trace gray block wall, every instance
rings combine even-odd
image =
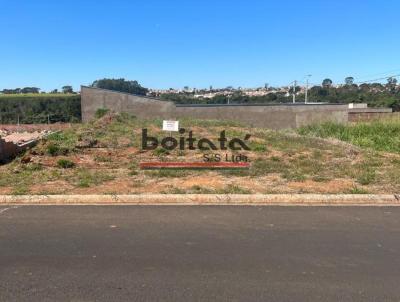
[[[260,105],[222,106],[215,106],[198,107],[188,106],[178,106],[176,109],[176,117],[190,117],[202,119],[232,120],[242,122],[247,125],[257,127],[263,127],[273,129],[277,129],[296,128],[304,125],[326,121],[333,121],[343,123],[347,123],[347,107],[339,105],[284,105],[264,106]]]
[[[153,118],[176,119],[184,117],[189,117],[201,119],[207,119],[230,120],[238,121],[250,126],[262,127],[276,129],[296,128],[305,125],[319,122],[330,121],[345,123],[348,121],[348,105],[342,105],[309,104],[265,105],[207,105],[203,106],[195,105],[176,105],[172,102],[106,90],[81,86],[81,93],[82,119],[85,122],[90,121],[95,115],[96,110],[100,108],[106,108],[118,113],[124,112],[128,112],[140,118]]]
[[[81,99],[82,121],[85,122],[89,121],[94,118],[97,109],[104,108],[109,109],[117,113],[126,112],[131,113],[140,118],[152,118],[157,117],[166,118],[170,117],[175,108],[174,102],[166,102],[151,98],[139,96],[107,90],[87,87],[81,86]]]

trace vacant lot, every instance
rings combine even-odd
[[[141,151],[141,128],[148,128],[149,135],[160,137],[167,135],[160,130],[162,120],[141,120],[125,115],[107,114],[91,123],[74,125],[70,128],[53,135],[25,154],[8,164],[0,167],[0,194],[58,194],[62,193],[73,194],[98,193],[102,194],[169,193],[344,193],[394,193],[400,191],[400,156],[394,140],[384,142],[388,147],[381,148],[379,143],[363,144],[353,140],[350,134],[348,138],[337,135],[323,133],[324,126],[299,130],[300,134],[293,131],[281,132],[245,127],[233,122],[215,121],[206,121],[183,119],[180,126],[192,131],[196,138],[205,137],[216,140],[221,130],[225,130],[228,138],[236,137],[243,139],[247,133],[252,135],[249,141],[251,151],[239,151],[251,159],[251,168],[247,171],[191,171],[177,170],[143,171],[138,168],[140,161],[202,161],[203,152],[197,150],[169,151],[159,148],[152,151]],[[392,138],[386,135],[387,128],[383,128],[381,137]],[[399,127],[399,122],[392,121],[394,127]],[[356,131],[345,127],[343,131]],[[370,126],[373,130],[378,126],[374,124]],[[213,153],[225,154],[224,150]],[[370,141],[369,136],[364,134],[366,140]],[[364,129],[368,129],[368,125],[363,125]]]

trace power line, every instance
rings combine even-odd
[[[394,69],[389,71],[377,73],[364,76],[361,76],[355,77],[360,80],[361,79],[369,78],[371,77],[380,76],[386,74],[394,73],[400,71],[400,69]]]
[[[384,76],[386,77],[377,78],[369,80],[361,81],[355,81],[354,84],[360,84],[367,83],[376,82],[384,80],[391,78],[393,78],[400,77],[400,74],[393,74],[395,75]],[[309,86],[321,86],[321,84],[317,83],[309,83]],[[306,85],[306,82],[299,81],[300,84]]]
[[[360,84],[374,82],[383,80],[391,78],[399,77],[400,75],[400,74],[395,74],[397,75],[393,75],[380,78],[364,81],[358,82],[353,82],[356,84]]]

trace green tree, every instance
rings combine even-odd
[[[333,83],[331,79],[327,78],[322,81],[322,86],[325,88],[329,88],[331,87]]]
[[[62,92],[65,94],[70,94],[74,92],[72,86],[67,85],[62,87]]]
[[[386,87],[392,92],[394,92],[397,84],[397,79],[393,77],[389,77],[387,80],[387,84]]]
[[[31,93],[35,94],[39,93],[40,89],[41,88],[33,87],[25,87],[21,89],[20,92],[21,93],[26,94]]]
[[[397,79],[394,77],[389,77],[387,80],[387,84],[390,86],[398,84],[397,83]]]
[[[345,80],[345,84],[348,86],[350,86],[354,84],[354,78],[350,76],[351,77],[346,77]]]
[[[94,87],[98,88],[111,90],[116,91],[129,93],[139,95],[146,95],[148,91],[148,89],[143,87],[136,81],[128,81],[123,78],[117,79],[109,79],[105,78],[103,79],[97,80],[93,82],[91,86]]]
[[[295,92],[298,93],[300,90],[301,92],[301,87],[300,86],[296,86],[295,88]],[[290,87],[289,89],[289,93],[292,94],[293,94],[293,87]]]

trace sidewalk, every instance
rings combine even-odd
[[[349,195],[345,194],[332,195],[328,194],[273,194],[269,195],[255,194],[234,194],[230,195],[216,194],[140,194],[136,195],[0,195],[0,205],[255,205],[259,206],[268,205],[291,206],[400,206],[400,195],[391,195],[353,194]]]

